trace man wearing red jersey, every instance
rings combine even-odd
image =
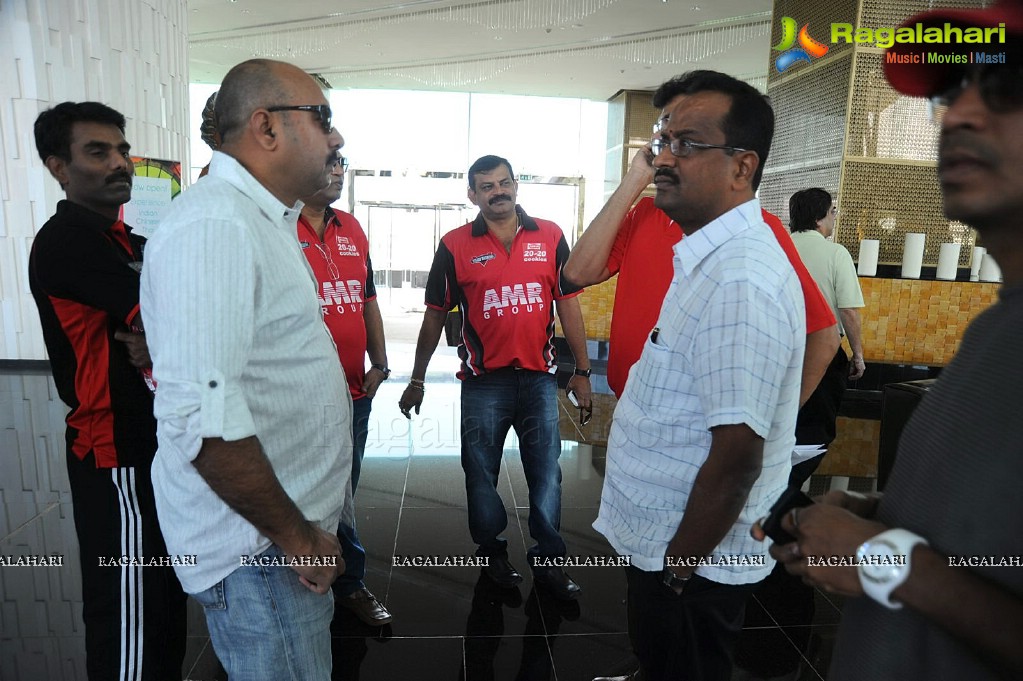
[[[496,488],[506,435],[513,426],[519,439],[521,458],[529,490],[529,530],[536,543],[528,552],[535,582],[562,599],[576,599],[580,588],[560,567],[551,567],[552,559],[564,556],[567,548],[560,534],[561,480],[554,326],[554,304],[577,365],[567,387],[584,409],[590,406],[589,360],[586,352],[584,324],[577,297],[582,288],[568,284],[560,274],[570,251],[561,229],[554,222],[530,217],[516,203],[517,185],[509,161],[497,156],[483,156],[469,168],[469,199],[481,209],[477,219],[444,235],[435,255],[426,290],[427,309],[418,341],[412,378],[398,405],[407,417],[423,403],[425,370],[437,344],[448,311],[458,305],[463,314],[459,352],[461,359],[461,456],[466,478],[469,528],[479,556],[487,558],[486,574],[500,586],[512,587],[523,579],[508,560],[506,540],[499,536],[507,527],[507,513]]]
[[[655,323],[672,275],[673,246],[684,236],[678,226],[647,197],[633,205],[655,176],[650,146],[646,145],[635,156],[622,182],[577,242],[564,269],[564,277],[581,286],[597,284],[619,274],[610,335],[607,374],[608,384],[619,398],[622,394],[630,369],[638,360],[644,343]],[[775,215],[762,211],[763,218],[774,233],[799,277],[806,306],[807,342],[799,404],[806,401],[834,356],[840,342],[835,319],[825,299],[799,258],[789,234]],[[662,117],[658,125],[662,124],[680,96],[663,87],[654,94],[654,105],[662,108]]]
[[[381,382],[389,377],[382,319],[377,301],[367,237],[361,225],[351,214],[333,208],[329,205],[340,198],[348,162],[340,156],[333,168],[328,186],[307,198],[297,225],[298,238],[304,254],[315,275],[324,321],[335,343],[353,401],[353,452],[351,481],[353,498],[357,489],[368,433],[368,424],[373,398]],[[332,584],[337,603],[352,611],[357,617],[370,626],[381,626],[392,621],[392,616],[364,584],[366,555],[354,526],[348,527],[342,522],[337,530],[347,571]],[[365,371],[365,358],[368,352],[371,364],[369,371]]]

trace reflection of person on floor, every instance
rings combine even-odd
[[[278,678],[329,679],[331,664],[329,627],[334,609],[329,587],[344,567],[336,534],[339,517],[352,524],[348,478],[351,470],[351,402],[337,352],[324,325],[309,271],[295,236],[301,198],[326,186],[342,140],[332,125],[332,112],[317,82],[295,66],[268,60],[250,60],[232,68],[217,96],[217,119],[223,147],[214,154],[209,175],[178,198],[148,246],[142,285],[142,312],[148,327],[158,389],[155,401],[159,446],[152,477],[162,526],[171,551],[196,555],[196,566],[177,569],[183,585],[204,607],[213,647],[232,681]]]
[[[154,505],[150,471],[156,448],[156,423],[152,415],[153,395],[141,370],[151,367],[139,312],[139,277],[144,241],[118,219],[120,207],[131,198],[133,169],[123,114],[97,102],[65,102],[41,113],[35,123],[36,146],[43,163],[67,195],[35,237],[29,261],[29,282],[38,310],[57,391],[68,408],[66,456],[81,563],[87,673],[90,679],[140,678],[149,679],[180,678],[185,648],[185,595],[171,567],[103,566],[115,557],[160,558],[168,555]]]
[[[377,301],[367,237],[360,224],[351,214],[330,207],[341,195],[347,162],[342,156],[335,162],[327,187],[304,199],[305,204],[298,222],[298,239],[315,278],[324,321],[335,343],[353,402],[353,450],[351,480],[353,498],[357,490],[367,438],[372,401],[379,386],[389,375],[382,318]],[[332,584],[337,603],[350,610],[369,626],[380,626],[391,622],[392,616],[365,586],[366,554],[355,528],[342,522],[337,530],[347,570]],[[369,371],[364,370],[367,353],[371,363]]]
[[[506,644],[504,608],[515,609],[522,605],[522,598],[518,588],[506,589],[498,587],[485,573],[481,574],[475,586],[470,612],[466,622],[464,672],[458,676],[462,679],[494,679],[496,658],[500,648]],[[552,678],[553,665],[552,652],[562,620],[574,621],[580,617],[579,602],[545,600],[535,588],[530,590],[524,609],[527,618],[521,636],[522,651],[518,669],[514,678],[520,681],[543,681]]]
[[[579,587],[561,567],[546,566],[547,559],[565,556],[567,547],[560,533],[561,486],[559,417],[554,340],[554,304],[577,366],[568,384],[583,408],[590,407],[591,390],[583,320],[577,297],[580,288],[566,284],[560,272],[570,250],[560,228],[553,222],[528,216],[516,203],[517,185],[509,161],[497,156],[483,156],[470,167],[468,197],[481,211],[475,220],[444,235],[437,249],[426,287],[426,311],[418,341],[412,378],[398,405],[407,418],[413,406],[418,414],[424,398],[424,378],[449,310],[457,304],[462,312],[461,344],[458,349],[461,360],[461,456],[466,478],[469,528],[479,556],[488,557],[487,574],[499,584],[510,588],[522,580],[507,558],[507,541],[499,536],[507,526],[507,512],[496,487],[507,432],[514,427],[529,491],[529,530],[536,543],[528,552],[535,581],[565,600],[577,597]]]
[[[674,102],[652,143],[656,203],[686,235],[674,247],[675,275],[656,322],[617,405],[609,437],[606,471],[598,517],[594,524],[620,555],[632,557],[627,571],[629,632],[644,681],[730,678],[734,645],[740,634],[746,600],[756,584],[767,576],[773,564],[746,531],[747,523],[763,515],[786,486],[790,469],[805,344],[805,311],[798,278],[774,235],[766,227],[755,194],[770,147],[775,118],[766,98],[749,85],[719,72],[695,71],[664,84]]]
[[[798,540],[769,549],[793,574],[821,588],[847,596],[828,679],[1023,679],[1023,571],[1018,566],[1023,525],[1018,498],[1023,472],[1023,428],[1020,424],[1020,387],[1023,383],[1023,336],[1023,164],[1023,58],[1018,49],[1006,50],[1004,63],[937,63],[900,56],[928,54],[917,46],[901,44],[888,50],[884,64],[887,81],[901,94],[931,97],[940,118],[938,174],[946,217],[975,227],[1003,271],[1004,282],[997,302],[976,318],[966,331],[955,357],[913,414],[902,433],[894,466],[883,497],[831,492],[818,503],[786,514],[782,526]],[[949,31],[1005,30],[1007,47],[1023,41],[1023,1],[1005,0],[982,10],[934,10],[907,20],[902,26]],[[854,565],[829,565],[821,558],[857,556]]]

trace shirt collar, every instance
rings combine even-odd
[[[516,212],[518,216],[521,227],[527,231],[538,231],[539,227],[533,218],[527,215],[520,205],[516,204]],[[472,236],[477,237],[483,236],[487,234],[488,228],[485,220],[481,212],[480,212],[472,223]]]
[[[70,200],[65,199],[58,202],[56,212],[64,221],[74,222],[76,226],[91,228],[104,233],[109,232],[116,223],[120,222],[119,218],[112,220]],[[132,234],[132,228],[125,224],[125,233]]]
[[[721,245],[748,229],[763,222],[759,200],[755,198],[733,208],[690,235],[686,235],[673,248],[677,260],[684,274],[688,276],[702,261]]]
[[[217,177],[229,183],[255,202],[258,208],[273,221],[279,221],[293,228],[304,204],[301,200],[296,201],[295,205],[290,207],[286,206],[255,178],[234,157],[222,152],[214,151],[210,166],[209,174]]]
[[[815,236],[821,240],[827,241],[826,237],[816,229],[810,229],[792,233],[793,237],[799,236],[799,238],[813,239]]]

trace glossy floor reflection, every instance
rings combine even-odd
[[[472,556],[474,549],[467,528],[463,479],[458,452],[458,387],[453,378],[454,357],[443,352],[432,365],[423,411],[411,424],[397,412],[397,400],[411,365],[411,354],[399,354],[394,378],[383,386],[374,404],[369,446],[357,498],[357,524],[368,553],[367,585],[394,614],[393,625],[371,629],[340,608],[332,625],[335,679],[500,680],[581,680],[622,671],[630,664],[630,647],[626,631],[625,580],[622,568],[577,568],[569,571],[584,590],[578,602],[563,603],[532,584],[525,559],[529,545],[526,484],[511,437],[498,485],[508,513],[507,537],[511,560],[526,577],[517,589],[499,589],[474,567],[417,567],[394,565],[395,556]],[[0,567],[0,679],[6,681],[85,680],[77,547],[63,462],[63,411],[45,374],[0,372],[0,502],[0,555],[63,555],[61,567]],[[838,605],[814,590],[795,614],[787,591],[761,594],[751,600],[733,679],[822,679],[827,667],[840,616]],[[591,527],[599,502],[604,461],[589,447],[566,443],[562,451],[563,489],[562,531],[571,556],[607,556],[612,550]],[[190,601],[187,657],[181,678],[208,681],[224,678],[209,642],[201,609]]]

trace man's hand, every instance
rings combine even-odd
[[[566,386],[566,393],[574,392],[580,409],[592,409],[592,390],[590,378],[577,375],[573,375],[569,380]]]
[[[324,558],[335,557],[336,565],[295,565],[291,568],[298,573],[300,583],[311,591],[320,594],[325,594],[329,589],[331,585],[345,570],[345,563],[343,559],[339,542],[336,536],[310,524],[311,534],[308,546],[299,553],[286,552],[289,558],[302,558],[307,556],[313,559],[320,559],[316,562],[325,563]]]
[[[130,365],[140,369],[152,368],[152,364],[145,336],[144,334],[125,330],[119,330],[114,332],[114,338],[119,341],[124,343],[128,352]]]
[[[362,388],[368,398],[374,398],[380,385],[385,379],[384,373],[373,366],[364,376]]]
[[[410,382],[404,391],[399,401],[399,408],[401,412],[407,419],[411,419],[410,411],[414,406],[416,415],[419,415],[422,402],[423,402],[425,390],[423,386],[416,385]]]
[[[887,529],[884,525],[859,517],[845,508],[827,503],[819,503],[808,507],[794,509],[782,518],[782,529],[796,537],[797,541],[783,545],[773,544],[770,548],[770,553],[775,559],[784,564],[789,573],[802,578],[805,583],[822,588],[828,592],[857,597],[863,593],[856,567],[852,564],[857,549],[863,542]],[[827,565],[827,560],[844,559],[847,566]]]
[[[865,362],[862,355],[858,356],[854,354],[850,362],[848,376],[849,380],[857,380],[863,376],[865,372]]]
[[[635,153],[626,174],[632,177],[638,182],[645,186],[652,182],[655,171],[653,165],[654,155],[649,142]]]

